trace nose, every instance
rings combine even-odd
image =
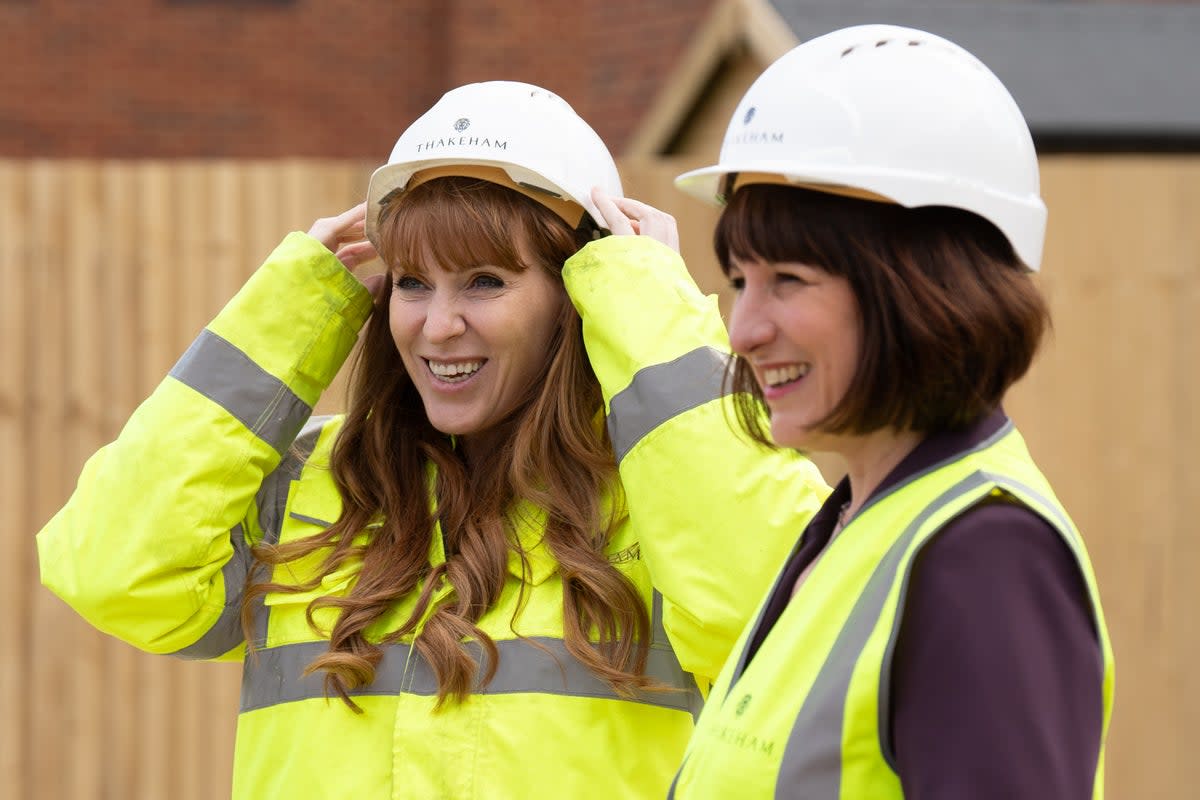
[[[423,334],[430,343],[439,343],[451,340],[465,332],[466,328],[466,322],[456,300],[452,297],[445,293],[435,292],[427,307],[423,328]]]
[[[775,336],[776,328],[768,313],[767,307],[751,291],[743,291],[734,301],[731,311],[729,329],[731,348],[740,355],[748,355],[758,348],[770,343]]]

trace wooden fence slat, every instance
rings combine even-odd
[[[161,381],[182,351],[181,343],[176,341],[177,295],[172,277],[179,255],[177,248],[179,233],[174,227],[172,208],[178,200],[174,167],[167,162],[148,162],[139,171],[139,240],[142,255],[138,345],[143,355],[139,381],[144,397]],[[173,777],[180,772],[179,755],[191,732],[179,730],[175,721],[181,706],[193,701],[180,692],[172,662],[159,657],[139,658],[140,691],[137,700],[139,734],[142,738],[134,788],[138,797],[145,799],[173,796]]]
[[[30,492],[27,517],[39,527],[54,514],[57,499],[66,496],[75,476],[68,476],[63,423],[67,415],[63,388],[67,378],[68,344],[62,299],[67,278],[62,247],[69,198],[64,187],[67,170],[47,161],[34,161],[28,166],[29,184],[28,217],[21,222],[30,238],[25,342],[32,351],[33,370],[27,375],[29,447],[17,460],[28,468]],[[32,723],[28,750],[33,756],[29,777],[31,797],[71,797],[71,736],[77,729],[76,709],[63,701],[64,692],[70,690],[73,665],[79,656],[74,637],[89,635],[85,623],[72,615],[63,603],[46,592],[32,592],[30,651],[33,655],[22,678],[29,688]],[[24,585],[36,586],[36,575]]]
[[[108,401],[104,407],[103,434],[106,441],[115,440],[125,421],[144,397],[139,380],[141,368],[139,320],[143,252],[140,237],[138,166],[123,162],[105,162],[103,170],[103,202],[100,228],[107,233],[101,250],[104,260],[97,296],[105,309],[105,347],[104,394]],[[141,758],[142,736],[138,723],[141,692],[140,663],[152,658],[119,641],[109,640],[104,653],[103,666],[107,681],[104,694],[92,701],[100,705],[105,721],[105,761],[97,792],[102,797],[132,797]]]
[[[173,201],[171,226],[175,232],[175,257],[165,278],[174,287],[176,316],[172,340],[177,343],[190,342],[215,312],[207,302],[212,275],[208,262],[208,250],[213,227],[213,199],[209,196],[206,178],[209,169],[201,163],[189,161],[173,166]],[[196,734],[204,729],[212,715],[228,709],[228,703],[213,705],[208,689],[205,664],[175,662],[171,664],[176,695],[175,712],[171,721],[174,761],[178,766],[171,776],[171,796],[183,800],[198,800],[209,795],[206,779],[210,777],[208,739]],[[178,702],[182,698],[189,698],[188,702]]]
[[[34,660],[29,644],[32,634],[31,597],[37,583],[32,529],[35,524],[27,498],[31,491],[25,459],[31,448],[28,390],[34,352],[29,343],[31,286],[30,273],[38,267],[31,257],[32,232],[28,230],[28,170],[12,162],[0,162],[0,288],[0,406],[0,547],[5,555],[0,560],[0,603],[9,611],[9,623],[0,627],[0,708],[7,709],[0,724],[0,769],[15,797],[31,796],[30,754],[31,712],[26,683]]]
[[[63,328],[67,344],[65,369],[58,390],[64,401],[64,415],[57,430],[61,440],[63,480],[78,474],[87,458],[104,443],[100,429],[105,405],[111,401],[103,392],[105,364],[104,306],[97,302],[104,277],[102,252],[109,233],[101,227],[98,166],[89,162],[70,162],[63,174],[62,246],[65,281],[58,288],[60,316],[48,324]],[[86,796],[94,790],[97,776],[103,773],[108,742],[105,732],[101,698],[105,696],[108,676],[98,665],[103,665],[104,635],[84,625],[71,640],[72,657],[68,662],[68,680],[59,699],[74,709],[74,724],[69,736],[63,738],[62,754],[72,796]]]

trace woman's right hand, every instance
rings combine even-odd
[[[334,217],[316,219],[307,233],[319,241],[337,257],[353,275],[358,267],[377,258],[378,254],[373,245],[365,237],[365,223],[366,203],[364,202]],[[372,293],[385,278],[381,275],[360,276],[356,275]]]

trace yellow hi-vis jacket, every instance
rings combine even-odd
[[[681,800],[781,798],[824,800],[888,800],[904,798],[887,730],[891,664],[910,567],[923,546],[947,523],[978,502],[994,497],[1029,507],[1058,531],[1076,557],[1089,592],[1103,662],[1095,666],[1103,672],[1103,729],[1106,737],[1113,700],[1113,658],[1093,571],[1079,533],[1030,457],[1020,433],[1009,422],[979,447],[893,488],[863,508],[821,555],[748,665],[744,651],[759,624],[748,626],[710,694],[669,797]],[[1103,797],[1103,748],[1102,740],[1092,796]]]
[[[321,674],[303,675],[305,666],[328,646],[305,622],[305,608],[315,596],[349,592],[359,564],[339,569],[310,594],[270,595],[255,609],[257,653],[247,658],[238,617],[252,542],[296,540],[320,531],[339,516],[340,501],[326,465],[341,419],[309,420],[312,408],[345,359],[370,311],[369,294],[323,246],[305,234],[292,233],[200,336],[112,443],[90,458],[70,500],[37,537],[43,582],[98,628],[150,652],[200,659],[244,659],[244,676],[234,764],[235,798],[662,798],[682,755],[702,699],[787,551],[828,492],[814,466],[793,454],[766,452],[732,433],[721,379],[729,345],[714,299],[701,295],[675,252],[645,237],[610,237],[589,245],[566,264],[563,278],[581,315],[589,357],[603,387],[607,417],[625,495],[625,515],[608,547],[609,559],[640,588],[655,625],[647,672],[675,690],[621,699],[564,648],[562,584],[555,560],[542,544],[539,509],[514,508],[513,525],[530,557],[530,575],[515,558],[499,601],[478,622],[500,648],[497,677],[466,700],[433,711],[437,683],[409,640],[388,647],[372,684],[353,693],[363,715],[324,695]],[[274,578],[290,583],[311,573],[319,556],[276,568]],[[370,632],[381,637],[409,616],[416,591]],[[430,564],[444,561],[440,534],[434,532]],[[316,618],[328,630],[332,612],[325,608]]]

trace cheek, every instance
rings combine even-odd
[[[742,314],[740,310],[739,298],[736,295],[730,306],[727,329],[733,351],[740,354],[744,354],[744,349],[741,345],[742,335]]]
[[[861,321],[856,314],[847,314],[838,327],[843,359],[851,366],[851,373],[855,370],[862,357],[862,340]]]
[[[518,349],[522,356],[521,360],[524,364],[527,375],[532,376],[542,369],[551,357],[551,344],[559,325],[559,316],[563,308],[556,302],[550,301],[542,305],[537,321],[525,330],[525,335],[513,341],[512,346]]]
[[[553,286],[546,289],[543,293],[531,307],[536,309],[536,321],[531,327],[531,335],[542,343],[543,349],[545,345],[552,337],[560,323],[560,319],[566,307],[570,305],[570,301],[561,286]]]
[[[388,326],[392,336],[398,346],[404,342],[411,341],[418,326],[414,309],[410,305],[397,301],[392,301],[388,308]]]

